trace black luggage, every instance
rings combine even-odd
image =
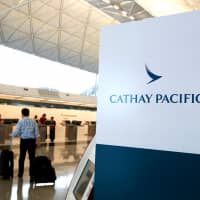
[[[4,179],[9,179],[7,178],[13,177],[14,160],[13,152],[9,150],[2,150],[2,152],[0,154],[0,175],[3,176]]]
[[[52,167],[51,162],[49,158],[45,156],[39,156],[35,158],[33,169],[33,179],[35,183],[35,184],[40,183],[55,183],[56,177],[55,169]]]

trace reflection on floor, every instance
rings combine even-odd
[[[55,167],[57,178],[54,186],[35,186],[29,183],[28,167],[29,165],[28,155],[26,156],[24,176],[23,179],[18,179],[17,175],[18,163],[19,151],[18,147],[13,147],[14,157],[14,178],[11,180],[4,180],[0,177],[0,200],[39,200],[43,199],[48,200],[64,200],[66,195],[67,189],[69,185],[73,175],[74,171],[86,148],[88,144],[86,143],[79,143],[77,144],[65,144],[67,145],[61,144],[56,145],[49,144],[43,145],[37,148],[37,155],[46,155],[51,159],[53,167]]]

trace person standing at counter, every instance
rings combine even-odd
[[[42,114],[42,115],[39,121],[39,126],[40,136],[41,142],[45,142],[47,138],[47,132],[46,119],[47,121],[46,117],[46,113]]]
[[[56,120],[55,122],[53,115],[50,119],[50,136],[49,136],[52,143],[53,143],[55,138],[55,134]]]
[[[20,140],[20,148],[19,163],[18,176],[19,178],[23,177],[24,169],[24,163],[26,155],[27,150],[28,151],[29,157],[30,162],[29,167],[30,182],[32,182],[34,178],[33,175],[33,166],[35,157],[36,145],[36,141],[38,137],[39,139],[39,132],[37,123],[33,119],[29,118],[29,116],[30,112],[28,108],[24,108],[21,110],[22,118],[17,124],[15,129],[12,134],[13,137],[17,137],[18,135],[21,139]]]
[[[40,119],[39,122],[40,120],[40,124],[45,125],[47,123],[45,123],[47,119],[46,118],[46,114],[44,113]]]

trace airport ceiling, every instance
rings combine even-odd
[[[103,26],[131,21],[132,20],[140,20],[148,17],[165,15],[199,9],[200,5],[200,0],[0,0],[0,43],[7,46],[42,57],[85,70],[91,72],[98,73],[98,60],[99,38],[100,28]]]

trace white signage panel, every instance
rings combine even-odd
[[[199,53],[200,51],[200,12],[194,12],[181,15],[151,19],[138,22],[132,22],[114,26],[103,28],[101,36],[98,103],[97,122],[97,143],[100,144],[143,148],[192,153],[200,153],[200,59]]]

